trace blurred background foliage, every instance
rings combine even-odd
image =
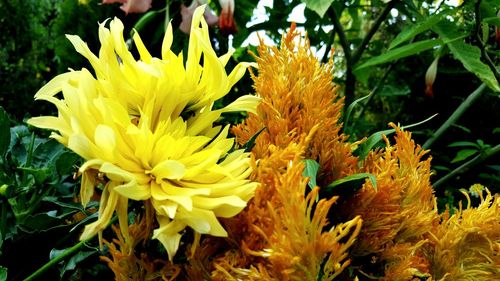
[[[234,16],[238,32],[229,36],[216,27],[211,27],[212,43],[217,53],[222,56],[230,47],[236,50],[227,68],[232,69],[237,62],[254,60],[250,52],[256,52],[257,35],[266,42],[278,44],[284,31],[295,20],[299,29],[306,31],[312,48],[321,62],[333,60],[335,65],[334,80],[340,86],[345,99],[344,130],[354,141],[386,129],[389,121],[407,125],[416,123],[438,113],[436,117],[412,130],[415,140],[431,150],[436,195],[440,198],[439,206],[455,205],[463,198],[458,190],[479,182],[498,194],[500,190],[500,163],[498,155],[500,139],[500,103],[498,66],[500,49],[500,0],[468,1],[376,1],[360,0],[340,1],[332,0],[318,1],[308,0],[236,1]],[[61,250],[77,243],[80,226],[93,215],[79,208],[75,200],[79,184],[72,178],[80,159],[57,143],[48,140],[45,132],[33,132],[21,122],[25,118],[53,112],[45,103],[34,103],[33,94],[55,75],[71,69],[90,68],[88,62],[73,49],[64,34],[78,34],[95,53],[99,50],[97,23],[116,16],[125,23],[125,38],[129,39],[132,28],[136,28],[151,53],[158,58],[166,22],[171,21],[174,27],[174,51],[187,50],[189,36],[177,29],[182,21],[181,5],[189,6],[190,0],[153,0],[150,11],[143,14],[125,14],[117,4],[103,5],[97,0],[0,0],[0,79],[1,125],[0,199],[2,207],[0,233],[0,281],[8,274],[10,280],[22,280],[50,259],[54,259]],[[110,271],[98,261],[99,251],[94,242],[85,244],[72,258],[60,262],[44,276],[45,280],[64,280],[111,279]],[[224,104],[242,94],[252,92],[252,81],[247,74],[219,104]],[[245,117],[241,114],[225,115],[221,122],[238,123]],[[209,7],[219,15],[222,7],[217,1],[209,1]]]

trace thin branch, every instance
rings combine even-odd
[[[438,180],[434,183],[433,182],[433,187],[436,188],[438,187],[447,181],[467,171],[473,167],[481,163],[492,156],[500,152],[500,144],[499,144],[494,147],[480,154],[462,165]]]
[[[486,88],[486,86],[483,82],[476,90],[467,97],[453,113],[429,139],[422,146],[425,150],[432,146],[433,143],[442,136],[444,132],[450,128],[465,112],[475,101],[476,99],[480,97],[483,92]]]
[[[398,0],[394,0],[389,2],[377,19],[369,31],[363,39],[360,45],[359,45],[354,53],[351,58],[353,63],[355,63],[358,61],[368,45],[370,41],[379,28],[382,23],[386,18],[390,12],[393,7],[397,4]]]
[[[384,74],[378,81],[376,85],[369,94],[369,95],[366,102],[363,105],[358,115],[358,118],[362,116],[364,112],[375,95],[380,87],[385,81],[388,76],[388,75],[392,70],[397,61],[393,62],[393,64],[392,62],[386,70]]]
[[[38,278],[49,269],[68,257],[73,255],[77,252],[83,247],[85,243],[89,241],[90,239],[88,240],[83,240],[78,243],[70,248],[66,250],[60,255],[51,260],[32,274],[25,279],[23,280],[25,281],[29,281],[34,280]]]
[[[321,60],[322,63],[326,63],[328,58],[328,54],[331,53],[331,52],[334,47],[333,48],[334,39],[336,34],[335,29],[332,29],[331,31],[331,35],[328,39],[325,46],[326,46],[325,52]]]
[[[328,15],[332,21],[334,26],[334,29],[338,35],[340,43],[344,51],[345,57],[348,65],[352,64],[351,55],[350,43],[347,39],[345,32],[340,22],[340,19],[335,10],[332,6],[330,6],[327,11]]]
[[[488,66],[492,71],[498,83],[500,83],[500,74],[492,60],[489,56],[487,52],[483,41],[480,35],[481,31],[481,21],[482,19],[480,9],[481,0],[478,0],[475,5],[475,35],[483,58]]]

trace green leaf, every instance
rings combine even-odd
[[[40,231],[46,231],[53,228],[61,226],[67,226],[64,221],[55,217],[57,211],[53,210],[48,212],[31,215],[26,218],[22,226],[23,230],[27,232]]]
[[[369,79],[373,73],[373,70],[369,68],[362,68],[352,73],[356,76],[356,78],[357,80],[364,85],[366,85],[367,87]]]
[[[261,129],[250,138],[243,146],[245,152],[250,152],[253,148],[255,144],[256,138],[267,128],[265,127],[264,127]]]
[[[344,124],[348,124],[352,112],[354,108],[357,104],[363,100],[368,98],[371,95],[367,95],[357,99],[350,104],[347,109],[345,118],[344,123]]]
[[[479,151],[476,149],[462,149],[464,150],[460,150],[455,157],[451,162],[452,163],[463,161],[478,153]]]
[[[367,178],[371,181],[373,187],[377,192],[376,178],[373,174],[367,173],[357,173],[359,174],[355,174],[347,176],[341,179],[336,180],[327,186],[327,190],[331,190],[347,183],[350,182],[361,180],[363,180]]]
[[[65,273],[69,271],[71,271],[75,269],[77,264],[86,259],[92,255],[96,253],[96,251],[80,251],[70,258],[69,260],[60,271],[60,277],[62,278]]]
[[[451,171],[451,169],[445,166],[437,165],[436,165],[432,167],[436,170],[447,171]]]
[[[461,34],[456,25],[447,21],[442,21],[433,28],[445,42],[455,59],[459,60],[468,71],[473,73],[490,88],[500,93],[500,87],[493,73],[489,67],[481,61],[481,51],[478,47],[467,44],[460,40],[452,39]]]
[[[462,147],[466,146],[478,148],[479,150],[479,147],[477,143],[466,141],[457,141],[459,142],[454,142],[448,145],[448,147]]]
[[[389,62],[402,58],[413,55],[431,49],[436,46],[443,44],[443,41],[439,39],[429,39],[409,44],[404,46],[389,50],[383,54],[370,59],[357,67],[353,70],[356,72],[364,68]]]
[[[384,85],[382,89],[379,91],[377,95],[381,97],[388,97],[401,96],[405,96],[410,95],[411,91],[408,85]]]
[[[32,175],[34,179],[36,184],[41,184],[51,176],[53,172],[50,168],[46,167],[40,168],[20,167],[18,169],[27,173],[28,174]]]
[[[10,120],[5,110],[1,107],[0,108],[0,156],[4,156],[6,153],[9,147],[11,135],[10,132]]]
[[[485,24],[486,23],[493,25],[497,27],[500,27],[500,17],[487,17],[489,18],[485,18],[482,20]]]
[[[452,124],[451,126],[459,129],[465,132],[470,134],[472,131],[468,128],[464,126],[456,124]]]
[[[57,172],[60,176],[72,174],[70,173],[75,170],[74,165],[76,165],[81,158],[80,156],[70,151],[65,151],[59,155],[55,161],[55,167]]]
[[[314,11],[322,18],[330,6],[334,1],[335,0],[301,0],[302,3],[306,4],[306,7]]]
[[[354,155],[358,156],[360,160],[364,160],[372,148],[381,140],[383,135],[387,136],[395,132],[395,129],[387,129],[389,130],[384,130],[373,133],[364,143],[360,144],[356,150],[354,151]],[[429,121],[430,120],[436,116],[438,114],[435,114],[430,117],[422,121],[412,124],[405,126],[401,126],[401,129],[405,129],[417,126]]]
[[[423,20],[416,23],[408,26],[403,29],[390,44],[389,49],[392,49],[401,44],[413,38],[417,35],[432,28],[436,24],[443,19],[444,15],[443,13],[439,14],[435,14],[428,17],[424,17]]]
[[[6,267],[0,266],[0,281],[6,281],[7,279],[7,271],[8,269]]]
[[[494,128],[492,132],[493,134],[498,133],[500,133],[500,127],[495,127],[497,128]]]
[[[317,184],[316,179],[318,170],[319,170],[320,165],[317,161],[310,159],[303,160],[305,167],[302,174],[303,177],[308,177],[309,179],[308,185],[312,190]]]
[[[498,172],[500,172],[500,165],[489,165],[485,166],[487,167],[494,170]]]
[[[481,61],[481,52],[479,48],[475,46],[470,45],[463,42],[455,41],[446,44],[455,58],[460,61],[467,70],[473,73],[490,88],[497,92],[500,92],[500,87],[493,73],[489,67]]]
[[[130,36],[132,39],[135,32],[139,32],[143,30],[157,15],[163,15],[165,12],[165,8],[160,10],[155,10],[149,11],[141,16],[137,21],[130,32]],[[167,23],[169,20],[168,18]]]

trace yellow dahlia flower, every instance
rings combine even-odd
[[[231,151],[235,140],[227,137],[229,127],[214,126],[214,122],[225,112],[246,110],[254,113],[259,99],[249,95],[241,97],[225,108],[213,110],[214,101],[226,95],[232,86],[241,78],[249,64],[239,63],[228,76],[224,67],[232,53],[218,57],[211,46],[208,27],[203,17],[204,7],[200,7],[194,12],[186,64],[184,66],[182,53],[176,56],[170,49],[173,38],[171,24],[167,28],[162,47],[162,59],[152,57],[136,32],[133,38],[141,58],[137,61],[128,50],[123,37],[123,23],[117,18],[109,22],[109,30],[103,22],[98,29],[101,47],[97,57],[78,36],[67,35],[77,51],[89,60],[95,72],[95,77],[86,69],[64,73],[54,78],[35,95],[36,99],[53,103],[58,108],[58,116],[34,117],[27,122],[33,126],[56,130],[51,136],[87,160],[78,171],[82,174],[80,195],[83,206],[89,202],[98,184],[102,182],[105,186],[102,192],[98,220],[86,226],[80,239],[86,239],[100,232],[106,227],[116,210],[122,232],[127,237],[127,212],[128,200],[149,200],[155,209],[159,227],[154,230],[153,237],[161,241],[172,259],[178,247],[182,230],[188,226],[199,233],[220,236],[228,235],[216,217],[232,217],[241,211],[252,196],[257,184],[247,179],[251,172],[248,153],[241,150]]]

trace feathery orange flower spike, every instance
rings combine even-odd
[[[431,228],[433,224],[437,223],[437,212],[434,207],[435,206],[433,190],[430,184],[430,157],[423,161],[423,156],[427,153],[411,139],[411,133],[402,130],[392,123],[390,124],[396,131],[395,143],[392,147],[386,137],[385,139],[387,146],[383,151],[372,152],[364,163],[364,171],[375,175],[377,182],[377,191],[372,187],[371,182],[367,181],[361,190],[347,202],[343,209],[349,212],[348,218],[360,215],[365,221],[358,241],[354,247],[354,255],[361,256],[380,253],[385,250],[386,246],[394,241],[403,242],[415,242],[420,240]]]
[[[361,227],[362,220],[358,217],[327,229],[327,214],[338,197],[316,201],[318,188],[308,192],[307,181],[302,175],[304,167],[302,160],[306,158],[318,160],[324,169],[320,170],[320,178],[326,181],[351,173],[357,169],[357,159],[351,155],[351,144],[347,142],[347,137],[339,133],[341,126],[338,121],[343,103],[336,93],[336,88],[331,81],[333,62],[322,66],[310,51],[308,40],[301,38],[293,25],[283,38],[280,48],[268,47],[261,43],[257,59],[258,75],[252,73],[257,96],[263,99],[257,110],[257,114],[251,114],[244,123],[233,129],[238,141],[244,144],[262,128],[266,128],[256,140],[256,144],[252,151],[256,159],[251,179],[260,183],[246,209],[240,215],[225,222],[231,241],[243,241],[238,249],[227,252],[214,261],[216,270],[212,274],[215,280],[238,278],[249,280],[316,280],[322,271],[322,280],[331,280],[340,274],[349,264],[347,251],[354,241]]]
[[[326,64],[321,64],[311,51],[308,39],[300,37],[293,23],[290,30],[283,38],[280,48],[265,46],[262,41],[258,49],[258,54],[255,58],[259,66],[258,75],[252,73],[256,94],[263,99],[257,110],[257,114],[250,114],[246,121],[232,130],[237,137],[237,141],[241,144],[245,143],[262,128],[267,128],[258,136],[253,152],[258,160],[268,154],[269,143],[284,149],[290,142],[297,142],[302,134],[308,134],[316,124],[321,128],[312,138],[305,152],[304,158],[317,160],[321,168],[318,175],[319,186],[326,185],[337,179],[356,172],[357,168],[357,158],[351,154],[352,146],[347,140],[347,136],[340,133],[342,123],[339,122],[343,105],[343,101],[337,93],[337,88],[332,82],[333,59]]]
[[[441,216],[442,222],[430,232],[429,242],[422,251],[428,254],[428,258],[431,262],[431,271],[435,280],[449,281],[454,280],[476,280],[480,281],[495,280],[500,280],[500,197],[497,193],[494,197],[486,188],[486,197],[481,196],[481,204],[476,208],[471,208],[470,203],[470,198],[466,195],[469,203],[466,209],[459,208],[451,217],[447,211]]]

